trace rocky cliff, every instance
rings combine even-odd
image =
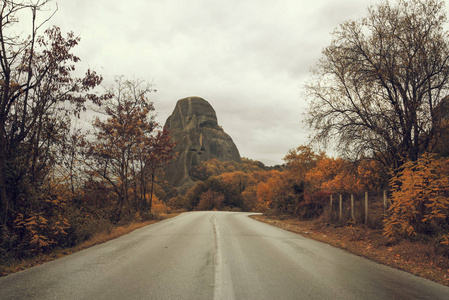
[[[178,153],[178,158],[171,163],[166,169],[165,176],[166,180],[181,193],[183,193],[194,184],[189,174],[192,167],[204,161],[215,158],[221,161],[233,161],[240,162],[241,158],[238,149],[229,135],[224,132],[222,128],[218,125],[216,113],[212,106],[204,99],[197,97],[189,97],[178,101],[172,114],[168,118],[166,122],[165,127],[170,133],[176,144],[177,144],[173,152]]]

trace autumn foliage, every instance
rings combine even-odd
[[[153,103],[147,99],[147,94],[152,91],[150,86],[141,81],[130,81],[118,76],[114,89],[110,89],[111,99],[104,103],[107,119],[103,121],[98,118],[93,121],[95,141],[85,141],[84,158],[89,176],[88,180],[94,185],[99,185],[109,189],[114,193],[115,200],[110,203],[113,208],[112,218],[119,221],[122,217],[125,208],[129,211],[134,211],[142,215],[151,211],[155,182],[159,171],[173,158],[172,149],[174,145],[167,131],[159,130],[152,114],[154,110]]]
[[[385,221],[385,231],[386,235],[391,237],[398,236],[413,236],[420,235],[437,236],[439,240],[445,243],[449,243],[449,226],[448,222],[449,212],[449,184],[448,171],[449,161],[446,159],[437,159],[434,155],[426,154],[416,161],[408,161],[397,171],[390,181],[392,192],[392,205],[389,210],[389,214]]]
[[[195,167],[191,173],[195,175],[197,183],[186,195],[186,199],[182,199],[187,209],[239,209],[247,211],[255,211],[281,215],[290,215],[305,218],[319,217],[323,212],[328,202],[329,196],[333,194],[344,194],[361,193],[367,190],[376,191],[386,187],[386,171],[377,161],[370,159],[353,162],[340,158],[329,157],[323,152],[316,152],[309,146],[299,146],[298,148],[290,150],[284,159],[287,165],[271,168],[265,167],[262,163],[244,159],[240,165],[233,162],[222,162],[215,160],[204,162]],[[223,194],[225,200],[219,205],[213,203],[212,193],[206,193],[207,197],[201,198],[202,193],[213,191],[216,198]],[[227,200],[229,194],[237,200],[232,203]]]
[[[0,194],[0,263],[49,251],[56,247],[69,247],[79,244],[101,231],[109,231],[118,224],[153,218],[158,213],[165,213],[171,210],[162,199],[167,195],[162,189],[161,173],[164,166],[171,160],[173,144],[170,135],[155,122],[153,103],[148,99],[152,87],[139,79],[128,80],[120,76],[110,88],[99,87],[104,79],[92,70],[78,70],[80,58],[73,53],[80,40],[74,33],[63,34],[58,26],[46,29],[46,23],[38,23],[40,12],[48,9],[48,1],[3,1],[0,10]],[[92,121],[92,131],[80,127],[77,119],[82,116],[89,121],[83,113],[89,108],[99,116]],[[17,27],[19,20],[28,16],[32,19],[28,31],[18,35],[25,28]]]

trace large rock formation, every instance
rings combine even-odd
[[[236,146],[229,135],[224,132],[222,128],[218,125],[217,118],[215,111],[207,101],[198,97],[189,97],[178,101],[172,114],[168,118],[166,122],[165,127],[170,133],[176,144],[174,151],[179,157],[166,168],[166,180],[181,193],[184,193],[189,187],[193,186],[193,181],[189,175],[191,168],[204,161],[215,158],[221,161],[233,161],[240,162],[241,158],[238,150]]]

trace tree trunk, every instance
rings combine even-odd
[[[0,120],[0,194],[1,212],[1,216],[0,223],[6,225],[8,209],[8,201],[6,189],[6,175],[5,177],[6,169],[6,142],[5,131],[3,123],[3,120]]]
[[[6,160],[7,144],[5,128],[6,118],[6,108],[9,101],[10,85],[10,70],[6,60],[2,56],[2,66],[3,65],[2,69],[4,76],[3,84],[0,102],[0,205],[1,210],[0,223],[6,225],[7,221],[9,200],[7,196],[6,185]],[[5,50],[5,44],[2,38],[1,45],[3,49],[2,54],[4,54]],[[1,37],[3,37],[3,33],[1,33]]]
[[[151,176],[151,180],[150,195],[148,206],[149,213],[150,211],[151,213],[152,207],[152,202],[153,194],[154,184],[155,174],[155,170],[152,170]]]
[[[140,183],[141,188],[140,199],[140,211],[142,212],[145,210],[146,206],[146,191],[147,183],[145,179],[145,175],[146,171],[142,165],[141,170],[141,174]]]

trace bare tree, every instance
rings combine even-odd
[[[395,168],[401,165],[405,159],[416,160],[422,151],[431,150],[437,141],[443,126],[443,117],[439,110],[449,87],[449,56],[448,33],[444,28],[447,20],[443,0],[399,0],[395,7],[386,2],[379,5],[369,7],[367,17],[354,21],[343,22],[333,33],[333,39],[330,45],[323,50],[322,57],[316,65],[310,83],[306,86],[307,96],[310,103],[308,122],[310,126],[316,130],[315,141],[328,142],[330,138],[335,138],[340,151],[344,154],[355,157],[374,156],[388,166]]]
[[[140,212],[150,212],[156,171],[162,168],[171,159],[173,145],[167,132],[161,131],[155,119],[153,102],[149,101],[148,94],[154,91],[151,85],[139,80],[126,80],[122,77],[117,77],[114,86],[108,91],[112,98],[104,104],[107,119],[103,121],[97,117],[93,123],[95,140],[87,143],[86,160],[89,173],[95,176],[97,181],[103,181],[116,195],[116,200],[112,218],[117,221],[121,219],[124,208],[131,208],[132,193],[134,196],[134,208]]]
[[[7,0],[0,3],[0,175],[0,198],[2,217],[0,222],[6,224],[9,209],[18,209],[10,206],[17,204],[18,197],[17,182],[28,182],[36,187],[43,181],[55,157],[55,144],[61,140],[61,135],[68,133],[67,128],[70,121],[69,113],[78,113],[83,109],[85,101],[89,99],[98,104],[103,97],[87,93],[101,82],[101,77],[90,71],[82,78],[73,78],[72,73],[75,69],[75,65],[80,59],[70,51],[78,44],[79,38],[70,33],[64,38],[58,27],[47,29],[42,35],[38,34],[47,20],[38,23],[37,16],[42,10],[46,9],[49,1],[45,0],[27,1],[11,1]],[[26,38],[16,35],[19,15],[26,16],[26,12],[31,12],[31,27]],[[21,193],[30,199],[29,193]],[[72,103],[70,110],[65,104]]]

